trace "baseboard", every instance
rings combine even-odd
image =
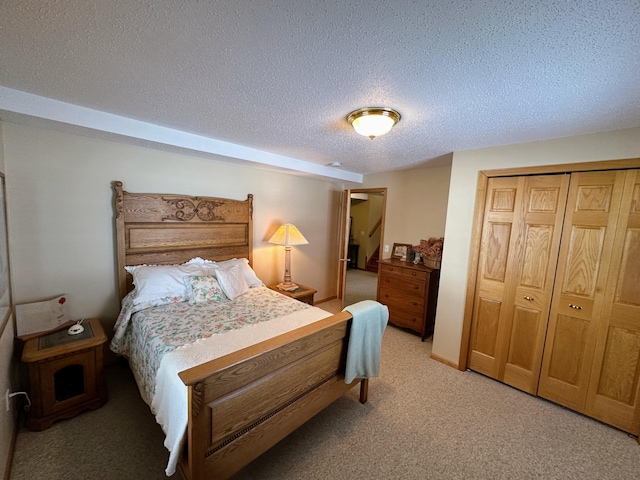
[[[458,364],[449,360],[432,353],[431,352],[430,357],[430,358],[446,365],[453,368],[458,369]]]
[[[314,301],[314,306],[319,304],[331,301],[337,299],[337,296],[333,295],[335,296],[333,296],[319,300]]]

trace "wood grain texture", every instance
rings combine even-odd
[[[188,460],[182,465],[187,478],[228,478],[358,383],[344,384],[344,372],[351,315],[343,312],[326,319],[181,372],[180,377],[189,389],[191,398],[196,385],[202,389],[202,407],[197,416],[197,421],[190,421],[188,436]],[[366,399],[366,388],[360,397]]]
[[[462,371],[466,370],[469,364],[470,356],[470,348],[472,332],[472,322],[475,305],[477,281],[477,277],[479,268],[480,254],[485,205],[487,196],[488,177],[482,172],[478,172],[476,195],[470,246],[465,299],[463,322],[461,336],[460,352],[459,354],[457,368]],[[445,360],[438,356],[435,359],[445,364]]]
[[[472,326],[469,367],[530,393],[535,393],[552,289],[568,182],[567,175],[489,179],[488,192],[496,190],[513,192],[513,208],[511,213],[496,212],[494,199],[486,205],[481,246],[475,309]]]
[[[103,376],[103,351],[107,338],[98,318],[92,318],[83,320],[92,333],[91,337],[72,341],[47,348],[40,348],[40,336],[33,337],[26,342],[23,351],[22,360],[28,364],[30,389],[32,403],[27,420],[28,429],[39,431],[49,428],[57,420],[70,418],[86,410],[94,410],[105,404],[108,396]],[[64,375],[72,371],[72,375]]]
[[[558,270],[549,320],[549,327],[545,345],[538,395],[584,413],[596,349],[602,327],[602,313],[606,302],[604,294],[611,262],[626,175],[626,171],[572,173],[559,258]]]
[[[638,193],[640,189],[640,170],[630,170],[626,173],[607,284],[604,289],[603,307],[598,330],[592,370],[586,397],[585,413],[628,432],[638,434],[640,431],[640,216],[638,209]]]
[[[124,265],[157,264],[180,264],[198,256],[203,258],[221,260],[244,257],[252,264],[253,246],[253,195],[248,195],[246,200],[238,200],[199,196],[135,193],[126,192],[121,181],[114,181],[112,185],[114,193],[114,211],[116,235],[117,270],[120,299],[133,288],[131,276],[124,270]]]
[[[180,377],[187,387],[189,402],[187,437],[180,467],[187,479],[228,478],[316,414],[360,382],[360,400],[366,402],[368,383],[358,379],[350,384],[344,383],[344,372],[351,318],[350,313],[342,312],[325,319],[181,372]],[[125,191],[121,182],[113,182],[119,292],[121,299],[132,287],[124,269],[124,265],[182,263],[196,256],[215,261],[244,257],[252,263],[253,221],[253,198],[250,194],[244,201],[211,197],[157,194],[134,194]]]
[[[573,374],[570,365],[562,367],[559,361],[554,368],[554,374],[575,379],[577,367],[582,388],[580,392],[568,383],[557,382],[551,387],[544,385],[549,381],[541,378],[539,394],[546,388],[555,392],[556,401],[636,435],[640,434],[640,373],[636,339],[640,330],[640,290],[640,175],[637,170],[617,171],[640,168],[640,158],[614,161],[504,169],[479,172],[471,247],[463,330],[458,368],[468,367],[475,355],[482,364],[483,374],[492,369],[487,355],[472,350],[473,342],[480,338],[483,350],[492,351],[486,336],[475,336],[474,319],[480,304],[488,301],[487,292],[497,292],[504,298],[505,287],[482,288],[479,283],[483,258],[481,237],[487,208],[491,195],[487,190],[492,179],[522,175],[589,172],[579,180],[580,194],[574,193],[574,200],[567,207],[567,225],[583,229],[583,238],[575,243],[572,250],[580,250],[575,245],[586,245],[593,250],[587,259],[574,258],[569,268],[572,278],[567,283],[573,293],[557,301],[553,291],[554,307],[546,333],[548,345],[553,345],[558,323],[566,323],[559,328],[573,330],[578,337],[565,342],[576,351],[563,353],[575,359]],[[540,267],[528,266],[523,272],[517,297],[526,296],[530,305],[540,308],[543,300],[526,287],[536,285]],[[545,202],[551,196],[536,186],[530,199],[529,214],[547,209]],[[563,282],[569,243],[562,234],[564,250],[559,256],[557,286]],[[553,351],[545,345],[542,350],[546,356],[541,369],[547,375]],[[526,353],[515,355],[509,354],[515,367],[525,364]],[[575,326],[588,321],[587,340],[580,339],[582,329]],[[607,229],[602,241],[592,232],[584,234],[589,229],[601,230]],[[529,254],[531,241],[527,232],[527,262],[538,255]],[[550,269],[546,276],[553,281],[556,271]],[[494,325],[486,330],[493,336],[498,328]],[[531,229],[539,228],[540,222],[535,221],[530,224]],[[519,376],[521,371],[514,367],[512,376]],[[520,304],[512,314],[518,317]],[[580,366],[581,349],[585,352]],[[511,375],[507,366],[505,376]],[[586,403],[579,400],[586,395]],[[610,241],[615,234],[615,245]],[[514,323],[514,333],[519,327]]]
[[[397,326],[410,329],[420,334],[423,341],[434,332],[434,328],[440,270],[430,268],[420,264],[416,265],[396,259],[379,260],[378,282],[376,300],[389,308],[389,322]]]

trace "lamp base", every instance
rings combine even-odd
[[[284,282],[277,285],[276,286],[278,289],[286,291],[293,291],[298,289],[300,287],[294,283],[284,283]]]

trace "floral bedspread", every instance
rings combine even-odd
[[[110,346],[111,350],[128,358],[144,400],[151,405],[155,391],[155,379],[163,356],[181,346],[189,345],[200,339],[209,337],[215,334],[241,328],[244,326],[270,320],[312,307],[296,300],[284,296],[266,287],[256,287],[232,301],[196,303],[180,302],[146,308],[136,312],[134,308],[131,293],[123,301],[123,306],[114,328],[115,332]]]

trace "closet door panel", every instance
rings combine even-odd
[[[508,354],[504,368],[503,382],[532,394],[536,393],[537,389],[554,279],[569,181],[569,175],[550,175],[546,176],[527,177],[525,187],[521,225],[524,237],[523,254],[518,256],[518,262],[514,266],[513,280],[516,286],[511,306],[512,325],[509,334]]]
[[[485,211],[470,343],[469,367],[529,393],[535,393],[537,386],[556,263],[569,180],[569,175],[555,175],[489,179]]]
[[[584,411],[586,398],[604,301],[604,292],[609,270],[625,176],[625,171],[572,173],[568,199],[548,330],[545,345],[538,395],[578,411]]]
[[[480,257],[469,352],[469,368],[494,378],[501,379],[501,368],[504,364],[507,351],[506,325],[507,317],[511,312],[509,307],[505,310],[504,305],[509,303],[514,294],[513,270],[512,265],[517,254],[518,230],[524,186],[524,178],[507,177],[489,179],[482,234]]]
[[[540,316],[539,311],[532,309],[527,309],[520,307],[516,307],[513,323],[511,339],[507,363],[530,371],[533,367],[533,361],[535,344],[530,340],[537,337],[540,329]]]
[[[585,352],[587,345],[588,333],[590,322],[586,320],[576,318],[564,315],[558,315],[556,320],[554,334],[554,349],[549,360],[549,376],[562,382],[559,387],[577,387],[579,384],[581,367],[584,363]]]
[[[627,173],[608,281],[605,291],[605,299],[587,400],[585,413],[624,430],[636,434],[640,433],[640,245],[640,171],[634,170]]]

